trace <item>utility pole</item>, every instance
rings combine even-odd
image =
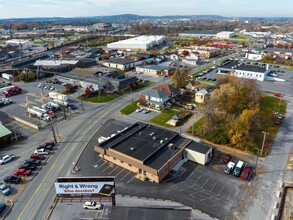
[[[259,157],[260,153],[259,155],[260,151],[259,148],[255,148],[257,151],[257,157],[255,165],[254,173],[256,174],[257,172],[257,168]]]
[[[260,155],[263,155],[263,151],[265,142],[266,135],[270,134],[268,133],[267,133],[263,131],[262,132],[264,135],[262,145],[261,151]]]

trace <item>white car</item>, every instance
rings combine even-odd
[[[102,208],[102,204],[98,202],[85,202],[83,206],[84,209],[94,209],[98,210]]]
[[[40,88],[43,86],[42,83],[39,83],[37,87]]]
[[[38,149],[34,151],[34,154],[43,155],[47,155],[51,152],[44,149]]]
[[[14,159],[15,157],[15,155],[11,154],[13,155],[6,155],[0,159],[0,163],[1,165],[6,163]]]
[[[151,112],[150,111],[146,109],[145,109],[141,112],[144,114]]]
[[[138,108],[137,110],[136,108],[136,112],[140,112],[144,110],[142,108]]]

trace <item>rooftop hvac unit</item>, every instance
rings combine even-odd
[[[154,134],[154,132],[152,132],[151,131],[150,136],[153,136]]]
[[[156,136],[155,137],[154,135],[153,140],[156,140]]]
[[[131,147],[130,150],[133,151],[135,150],[135,147]]]
[[[160,144],[163,144],[164,141],[162,140],[160,140]]]

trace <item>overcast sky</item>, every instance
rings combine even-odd
[[[252,17],[293,17],[293,0],[0,0],[0,18],[42,17],[52,17],[56,16],[61,17],[90,16],[127,14],[128,13],[142,15],[217,15],[237,17],[241,17],[245,16]]]

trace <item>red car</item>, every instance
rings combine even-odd
[[[29,157],[32,159],[40,160],[44,160],[46,158],[42,155],[37,154],[33,154]]]
[[[276,93],[273,95],[276,97],[282,97],[282,94]]]
[[[245,167],[240,176],[240,180],[241,179],[245,181],[247,181],[250,175],[251,171],[247,166],[246,169]]]
[[[22,169],[15,170],[13,173],[13,175],[18,176],[30,176],[32,172],[31,170],[27,170],[24,168],[20,168]]]
[[[222,160],[222,161],[224,164],[228,164],[233,157],[231,156],[233,155],[228,154],[224,156]]]
[[[275,125],[281,125],[282,120],[278,118],[275,120]]]

